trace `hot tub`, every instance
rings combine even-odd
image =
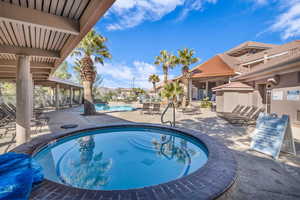
[[[88,196],[95,196],[120,199],[138,199],[141,194],[144,199],[212,199],[225,196],[230,194],[237,176],[237,164],[231,152],[223,145],[206,135],[189,130],[149,124],[121,124],[117,125],[93,127],[82,130],[45,135],[34,139],[30,142],[18,147],[13,151],[31,154],[33,159],[42,166],[45,179],[32,193],[32,198],[36,198],[42,195],[54,195],[56,200],[65,197],[76,198],[84,194],[83,199],[95,199]]]

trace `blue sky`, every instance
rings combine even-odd
[[[155,56],[159,55],[160,50],[165,49],[176,54],[178,49],[186,48],[191,48],[195,50],[196,56],[200,58],[200,63],[241,43],[249,40],[269,43],[280,44],[295,40],[300,38],[300,0],[117,0],[113,6],[99,22],[94,27],[98,32],[108,38],[107,46],[109,47],[113,57],[111,61],[107,61],[104,66],[97,65],[97,71],[104,76],[103,86],[108,87],[130,87],[134,76],[135,78],[135,87],[151,88],[151,84],[147,80],[149,75],[153,73],[163,76],[161,68],[153,64]],[[180,67],[177,67],[170,72],[170,78],[180,74]],[[66,61],[72,62],[70,58]]]

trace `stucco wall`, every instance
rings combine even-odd
[[[279,84],[275,86],[272,90],[272,96],[277,93],[278,94],[279,93],[283,94],[283,96],[282,100],[276,100],[272,98],[271,99],[271,112],[273,112],[280,115],[285,114],[289,115],[292,122],[293,123],[300,124],[300,121],[297,121],[297,113],[298,109],[300,112],[300,96],[298,100],[289,100],[288,97],[288,91],[300,91],[300,84],[298,81],[297,73],[291,73],[284,75],[280,76],[280,80]]]
[[[223,111],[224,109],[223,105],[224,106],[223,92],[216,92],[216,106],[217,104],[216,111],[219,112],[225,112]]]
[[[230,112],[238,105],[243,105],[247,106],[250,105],[250,107],[253,103],[253,96],[252,92],[246,91],[225,91],[223,92],[217,92],[216,100],[217,106],[217,112]]]

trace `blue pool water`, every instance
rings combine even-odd
[[[96,111],[131,111],[136,109],[130,106],[110,106],[107,104],[95,104]]]
[[[42,167],[45,178],[60,183],[79,188],[97,190],[112,190],[140,188],[160,184],[183,177],[195,171],[203,166],[208,161],[208,153],[206,147],[201,143],[194,139],[167,129],[135,127],[101,129],[83,132],[78,135],[65,138],[45,148],[33,156],[33,159],[39,163]]]

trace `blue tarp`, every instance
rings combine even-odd
[[[33,162],[30,156],[25,154],[7,153],[0,155],[0,200],[23,200],[28,199],[33,185],[42,181],[43,180],[43,176],[41,168],[37,164]]]

